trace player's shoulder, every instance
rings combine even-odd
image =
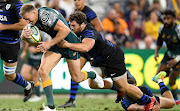
[[[91,7],[85,6],[82,11],[82,12],[86,12],[90,10],[90,11],[94,11],[90,8]]]

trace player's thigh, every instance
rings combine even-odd
[[[51,51],[48,51],[44,52],[42,57],[40,66],[39,70],[38,70],[40,74],[42,79],[44,78],[46,78],[46,76],[49,77],[50,72],[56,65],[60,60],[62,56],[61,55],[60,53],[56,53]],[[43,75],[43,78],[42,77]]]
[[[175,104],[174,100],[172,99],[167,98],[163,97],[159,97],[160,101],[160,107],[163,108],[172,108]]]
[[[80,59],[72,60],[74,59],[66,59],[68,65],[69,71],[70,72],[72,79],[73,77],[77,77],[81,76],[80,62]]]
[[[20,74],[25,78],[31,76],[32,70],[33,69],[32,66],[31,66],[27,64],[23,64],[23,66],[22,66]]]
[[[126,73],[124,74],[120,76],[119,76],[117,80],[113,80],[114,83],[118,89],[122,89],[120,88],[124,89],[128,87],[127,78],[127,74]]]
[[[158,67],[157,74],[161,71],[166,71],[170,69],[165,65],[167,64],[160,63]]]
[[[169,82],[174,81],[175,83],[175,81],[178,77],[180,73],[180,71],[173,71],[175,70],[171,71],[171,72],[169,76]]]

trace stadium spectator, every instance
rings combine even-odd
[[[106,19],[103,19],[102,23],[104,31],[107,31],[112,33],[113,31],[114,33],[114,26],[113,21],[114,19],[118,20],[119,24],[120,22],[121,27],[119,28],[119,32],[122,34],[126,34],[124,35],[129,36],[129,32],[127,24],[123,19],[117,16],[117,13],[115,9],[110,9],[110,10],[106,17],[104,18]]]
[[[115,19],[113,21],[114,28],[114,32],[110,33],[106,33],[105,36],[106,39],[119,46],[122,48],[127,48],[131,47],[126,45],[128,45],[127,41],[128,43],[128,37],[126,35],[122,34],[119,32],[119,28],[121,27],[119,22]]]
[[[169,83],[173,96],[174,99],[179,106],[180,102],[180,101],[178,97],[178,88],[176,83],[176,79],[177,79],[180,73],[180,66],[179,68],[180,62],[180,54],[179,56],[180,50],[180,27],[175,21],[176,17],[175,12],[174,12],[171,10],[166,10],[164,13],[164,24],[160,26],[159,30],[159,34],[157,42],[157,46],[155,51],[155,55],[154,57],[157,62],[159,55],[158,53],[161,48],[161,47],[163,44],[163,42],[165,42],[167,47],[167,51],[165,52],[164,57],[158,67],[157,74],[161,71],[169,71],[171,68],[172,70],[169,74]]]
[[[144,16],[150,7],[149,4],[148,0],[138,0],[138,4],[137,2],[138,6],[138,10],[142,13],[143,13],[143,17]]]
[[[26,25],[27,24],[25,20],[21,18],[21,17],[19,14],[21,6],[23,5],[21,1],[20,3],[20,0],[5,0],[1,1],[1,10],[0,17],[1,15],[0,24],[0,36],[1,34],[0,41],[0,50],[1,60],[3,60],[3,67],[4,75],[6,79],[15,83],[23,87],[24,87],[24,97],[23,101],[25,102],[30,98],[32,94],[32,90],[34,86],[34,83],[32,82],[27,82],[26,79],[25,81],[21,75],[15,72],[16,71],[17,63],[17,59],[19,54],[20,44],[19,30],[22,30]]]
[[[156,12],[151,12],[150,16],[150,20],[145,22],[145,32],[146,36],[145,34],[146,37],[145,38],[146,48],[152,49],[156,48],[154,46],[157,40],[158,36],[159,32],[158,34],[159,28],[160,27],[162,23],[158,21],[158,14],[157,16]]]
[[[132,12],[131,10],[130,16],[130,20],[128,21],[127,22],[130,33],[130,38],[131,36],[132,40],[133,38],[137,48],[138,48],[139,44],[143,39],[144,33],[143,26],[144,28],[144,21],[139,21],[138,18],[138,11],[137,10],[133,10]]]
[[[131,20],[130,19],[130,15],[131,11],[136,10],[138,10],[138,6],[136,0],[130,0],[129,3],[129,5],[130,9],[126,11],[124,17],[125,15],[124,19],[127,21]]]
[[[150,15],[153,10],[154,13],[155,11],[158,16],[158,21],[162,22],[163,24],[163,19],[162,12],[160,10],[160,5],[159,0],[154,0],[152,5],[146,14],[146,19],[149,20],[150,19]]]
[[[121,10],[120,4],[118,3],[114,3],[113,8],[116,10],[117,14],[118,17],[123,18],[124,16],[123,12]]]

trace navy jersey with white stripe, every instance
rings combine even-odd
[[[95,61],[103,61],[110,57],[111,55],[115,55],[116,46],[112,43],[104,38],[104,36],[99,33],[90,23],[87,23],[86,27],[85,28],[81,33],[80,36],[81,34],[81,40],[83,40],[85,38],[90,38],[95,40],[95,43],[92,49],[88,52],[87,52],[90,56],[94,58]]]
[[[18,23],[21,18],[20,14],[19,14],[21,6],[23,5],[21,1],[20,3],[20,0],[7,0],[7,2],[4,2],[4,0],[0,0],[0,23],[5,24],[11,24]],[[0,33],[0,42],[9,43],[17,43],[19,41],[20,37],[19,38],[19,33],[18,31],[10,30],[1,30]]]
[[[82,11],[84,13],[85,13],[87,18],[87,22],[89,22],[89,23],[98,16],[96,14],[90,7],[87,6],[86,5]]]

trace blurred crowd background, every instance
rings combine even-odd
[[[90,7],[97,15],[97,16],[101,21],[103,27],[103,31],[101,32],[105,37],[107,39],[115,44],[119,45],[123,48],[136,49],[155,49],[156,47],[156,43],[158,36],[158,32],[159,28],[163,23],[163,13],[166,9],[170,9],[175,11],[176,12],[177,20],[176,20],[179,25],[180,23],[180,17],[179,13],[180,5],[180,0],[86,0],[86,5]],[[59,11],[66,19],[68,22],[68,18],[71,13],[74,12],[75,8],[74,4],[74,0],[22,0],[23,3],[30,3],[37,7],[37,8],[45,6],[48,7],[53,8]]]

